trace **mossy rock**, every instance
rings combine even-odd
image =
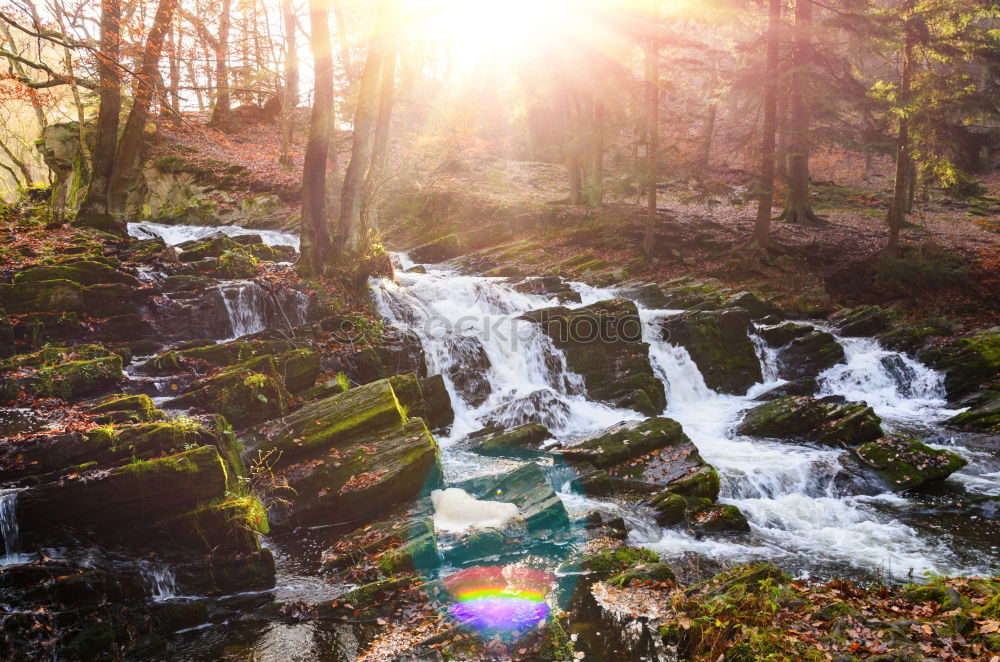
[[[785,347],[781,351],[778,356],[779,374],[782,378],[792,381],[806,377],[816,377],[821,373],[836,364],[844,361],[845,355],[843,348],[833,335],[827,332],[815,330],[807,334],[794,339]]]
[[[381,572],[387,576],[394,576],[401,573],[407,572],[431,570],[441,564],[436,539],[434,533],[428,533],[411,539],[400,545],[382,553],[378,560],[378,566]]]
[[[394,512],[378,521],[363,526],[339,538],[334,548],[324,553],[322,559],[324,570],[338,570],[356,564],[359,556],[375,557],[406,542],[434,534],[435,530],[431,516],[414,516],[397,508]]]
[[[202,276],[179,274],[169,276],[163,280],[162,288],[164,292],[186,292],[203,290],[214,286],[219,283],[214,279]]]
[[[782,347],[789,344],[794,340],[813,332],[815,328],[810,325],[791,322],[786,322],[781,324],[764,327],[758,330],[758,334],[766,343],[772,347]]]
[[[624,572],[616,575],[607,580],[607,584],[617,588],[625,588],[635,584],[661,584],[667,582],[675,582],[676,578],[671,568],[666,563],[643,563],[632,567]]]
[[[825,402],[806,396],[796,396],[792,395],[779,398],[750,409],[736,430],[740,434],[778,439],[808,441],[837,446],[841,445],[856,446],[869,442],[882,436],[881,419],[864,403],[841,404]]]
[[[97,415],[96,421],[101,424],[114,423],[131,423],[146,422],[162,420],[165,416],[163,412],[157,409],[148,395],[142,394],[138,395],[129,395],[113,396],[87,410],[89,414]]]
[[[831,321],[835,322],[839,335],[850,337],[874,336],[888,329],[894,318],[892,312],[875,305],[863,306],[839,312],[831,317]]]
[[[619,546],[597,552],[583,554],[568,560],[559,568],[559,572],[581,572],[590,574],[598,581],[624,573],[634,567],[642,565],[659,563],[659,556],[656,552],[643,548],[624,546]]]
[[[183,244],[183,249],[179,256],[179,260],[186,263],[198,261],[208,257],[219,258],[225,251],[236,251],[243,246],[224,234],[220,234],[215,236],[200,240],[197,240],[191,244]]]
[[[141,286],[141,282],[135,277],[120,271],[103,262],[94,260],[80,260],[78,261],[66,261],[53,265],[40,265],[27,268],[14,275],[13,281],[15,285],[36,282],[59,280],[71,281],[85,286],[107,283],[119,283],[136,287]]]
[[[287,390],[293,393],[297,393],[313,387],[321,369],[320,356],[317,351],[305,349],[301,349],[280,354],[275,357],[277,368]]]
[[[407,415],[421,418],[434,430],[451,424],[455,418],[449,394],[441,374],[419,380],[415,373],[408,373],[387,378],[401,406]]]
[[[750,526],[742,512],[736,506],[729,504],[714,504],[708,507],[696,510],[688,515],[691,526],[696,532],[709,533],[745,533],[750,531]]]
[[[69,400],[102,391],[112,387],[123,378],[121,356],[115,355],[96,359],[72,361],[42,368],[29,378],[28,385],[31,391],[42,397],[53,397]]]
[[[267,513],[264,507],[255,496],[228,496],[203,505],[189,512],[166,520],[158,525],[166,539],[164,543],[172,547],[194,552],[253,552],[260,549],[258,536],[269,533]]]
[[[655,511],[657,523],[663,526],[673,526],[684,522],[687,509],[687,499],[680,495],[667,492],[654,497],[651,504]]]
[[[954,452],[943,450],[935,450],[914,439],[896,435],[881,438],[857,448],[857,456],[881,478],[892,491],[899,491],[918,487],[931,482],[942,481],[952,473],[967,465],[967,461]]]
[[[292,343],[284,340],[272,340],[268,341],[234,341],[216,344],[212,341],[199,341],[192,347],[181,346],[174,350],[152,358],[142,366],[142,370],[148,374],[161,375],[176,374],[188,368],[195,369],[202,369],[206,367],[228,367],[263,355],[284,353],[293,349]]]
[[[1000,372],[1000,327],[995,327],[956,340],[952,345],[926,351],[920,355],[920,360],[945,372],[944,384],[949,398],[956,398],[974,392],[985,382],[995,379]]]
[[[13,369],[35,368],[54,365],[71,360],[88,360],[108,357],[121,354],[102,345],[94,344],[84,344],[64,347],[56,346],[46,346],[34,352],[13,356],[0,362],[0,369],[6,370]]]
[[[44,312],[68,312],[83,313],[85,309],[82,287],[77,283],[70,280],[61,279],[57,280],[23,282],[12,284],[0,283],[0,304],[8,313],[17,314]]]
[[[587,462],[600,469],[606,469],[620,465],[660,449],[691,442],[679,424],[671,418],[655,417],[638,422],[619,424],[599,436],[588,439],[574,446],[565,448],[559,451],[559,456],[572,463]]]
[[[244,428],[280,417],[288,413],[289,395],[283,384],[272,355],[265,355],[232,366],[213,376],[193,382],[181,396],[173,399],[165,405],[169,408],[184,409],[193,408],[222,415],[238,429]]]
[[[476,435],[472,437],[472,450],[482,455],[491,456],[529,457],[539,455],[541,443],[553,437],[548,429],[539,423],[529,423],[502,432],[482,435]]]
[[[760,363],[749,335],[751,328],[751,316],[746,310],[739,308],[730,308],[717,311],[690,312],[667,318],[661,324],[662,339],[686,349],[704,377],[707,386],[720,392],[743,395],[753,384],[763,381]]]

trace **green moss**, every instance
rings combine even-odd
[[[379,569],[387,576],[394,576],[402,572],[409,572],[436,567],[439,563],[438,551],[435,535],[431,532],[412,539],[397,547],[382,553],[378,561]]]
[[[135,423],[162,420],[165,416],[163,412],[157,409],[149,396],[142,394],[138,395],[128,395],[114,396],[91,408],[88,413],[98,416],[97,421],[103,423],[123,423],[130,422]]]
[[[650,563],[637,565],[622,573],[615,575],[606,582],[613,587],[622,588],[627,587],[634,583],[651,583],[674,582],[676,579],[673,572],[669,566],[663,563]]]
[[[583,557],[576,565],[581,569],[595,573],[613,575],[621,573],[638,564],[651,564],[659,562],[659,556],[653,551],[643,548],[620,546]]]
[[[714,502],[718,497],[721,485],[719,476],[716,470],[709,466],[698,471],[689,477],[676,480],[671,482],[667,489],[668,493],[687,497],[704,498]]]
[[[100,390],[111,386],[122,378],[122,360],[120,356],[116,355],[97,359],[72,361],[41,369],[31,378],[30,387],[36,393],[44,397],[53,397],[68,399]]]
[[[897,491],[919,486],[928,482],[942,480],[955,471],[965,466],[967,462],[957,454],[950,451],[933,449],[914,439],[901,436],[888,436],[864,445],[858,449],[857,454],[868,465],[874,469],[890,488]]]

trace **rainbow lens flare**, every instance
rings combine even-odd
[[[445,579],[445,585],[455,600],[449,610],[452,616],[465,625],[483,630],[522,630],[541,622],[547,617],[549,609],[545,598],[555,578],[549,572],[514,566],[479,566],[460,571]]]

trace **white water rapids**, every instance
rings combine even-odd
[[[958,553],[947,536],[934,536],[903,522],[898,514],[913,505],[909,498],[892,494],[862,496],[843,492],[835,483],[842,451],[741,437],[732,432],[743,411],[756,404],[753,398],[781,383],[775,376],[774,353],[755,338],[766,379],[744,396],[723,395],[710,390],[685,349],[662,342],[656,320],[680,312],[639,308],[654,370],[667,387],[668,405],[664,415],[679,421],[704,458],[718,469],[723,482],[721,501],[739,506],[752,526],[749,536],[695,538],[682,531],[661,528],[633,505],[590,499],[563,489],[560,495],[571,511],[603,510],[626,518],[632,542],[652,548],[669,558],[692,552],[721,561],[771,560],[804,574],[850,568],[863,572],[880,572],[899,578],[926,573],[987,573],[989,562],[976,563],[975,555]],[[620,421],[640,419],[639,414],[588,400],[583,394],[580,377],[567,371],[564,357],[536,325],[515,318],[526,311],[560,304],[552,297],[519,293],[504,279],[466,276],[432,265],[426,274],[398,272],[396,283],[381,279],[374,288],[377,306],[388,322],[419,334],[431,373],[443,374],[455,409],[455,422],[448,436],[440,438],[447,479],[456,480],[499,471],[505,463],[462,450],[460,440],[493,420],[509,426],[524,422],[529,414],[546,424],[558,438],[573,439],[595,434]],[[851,401],[865,400],[876,410],[888,431],[928,425],[954,414],[945,408],[940,374],[898,353],[887,351],[871,339],[840,339],[847,359],[820,376],[821,395],[840,395]],[[476,407],[467,403],[460,384],[471,372],[489,384],[489,395]],[[615,291],[571,284],[584,305],[615,297]],[[973,464],[951,478],[970,486],[987,479]],[[468,357],[486,355],[488,365],[469,366]],[[412,264],[402,255],[403,266]]]

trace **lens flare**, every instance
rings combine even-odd
[[[555,579],[553,573],[515,566],[480,566],[459,571],[445,579],[445,585],[455,601],[449,609],[451,615],[465,625],[482,630],[494,630],[513,631],[526,629],[544,620],[548,614],[549,608],[545,598]]]

